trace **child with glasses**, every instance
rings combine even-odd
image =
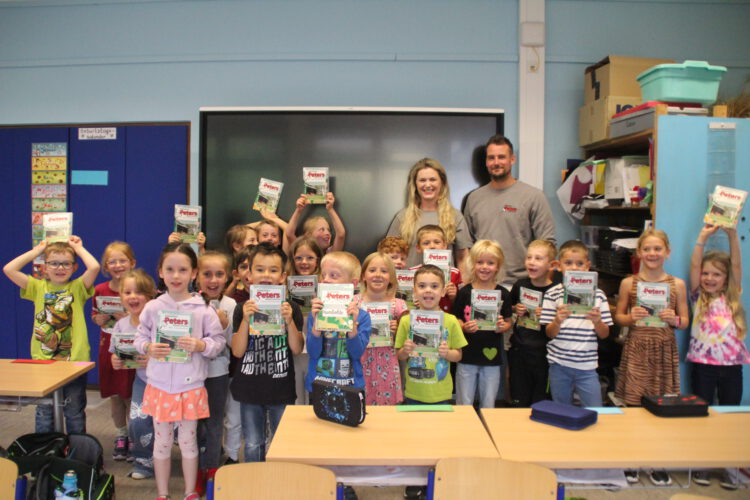
[[[3,270],[10,280],[21,288],[21,297],[34,302],[34,329],[31,341],[31,355],[33,359],[51,360],[90,361],[90,352],[83,306],[93,294],[93,284],[100,268],[99,263],[84,247],[80,238],[76,236],[70,236],[67,242],[42,242],[6,264]],[[67,433],[85,433],[86,374],[63,386],[63,396],[66,401],[64,412]],[[36,432],[49,432],[54,430],[53,409],[51,404],[36,406]],[[41,254],[46,262],[42,268],[44,279],[36,279],[21,270]],[[81,258],[87,270],[79,277],[71,281],[72,275],[77,271],[76,257]]]

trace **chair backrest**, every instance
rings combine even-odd
[[[518,462],[506,461],[499,458],[470,458],[459,457],[442,459],[437,462],[435,471],[434,500],[444,500],[460,498],[485,499],[502,498],[527,498],[555,500],[557,496],[557,479],[554,471],[538,465]]]
[[[227,465],[218,469],[214,479],[214,500],[236,500],[259,499],[290,500],[308,499],[313,500],[335,500],[337,483],[333,472],[323,468],[310,465],[284,462],[259,462]]]
[[[0,458],[0,498],[5,499],[11,499],[15,498],[16,486],[16,481],[18,477],[18,467],[16,463],[11,460],[4,458]]]

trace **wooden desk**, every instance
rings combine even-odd
[[[530,409],[482,409],[481,415],[501,457],[508,460],[529,462],[553,468],[629,468],[652,467],[666,468],[733,467],[750,465],[750,413],[721,414],[710,411],[709,417],[685,418],[666,418],[656,417],[643,408],[625,408],[622,415],[599,415],[597,424],[579,431],[570,431],[529,420]]]
[[[11,359],[0,359],[0,396],[10,396],[22,398],[41,398],[53,393],[55,431],[64,432],[63,404],[61,387],[92,369],[96,364],[92,362],[80,362],[56,361],[50,364],[13,363]]]
[[[315,415],[311,406],[290,406],[285,410],[266,457],[267,461],[290,461],[318,465],[401,466],[434,466],[441,457],[498,457],[497,452],[474,409],[469,406],[454,406],[454,412],[398,412],[394,406],[368,407],[365,422],[356,428],[336,424],[318,419]]]

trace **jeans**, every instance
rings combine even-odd
[[[404,398],[403,404],[408,405],[424,405],[451,404],[450,400],[441,401],[433,403],[427,403],[420,401],[408,398]]]
[[[241,403],[242,429],[245,442],[244,453],[244,462],[260,462],[265,460],[266,443],[270,443],[282,417],[286,405],[259,405],[255,404]]]
[[[153,449],[154,431],[152,417],[142,412],[141,409],[144,391],[146,386],[146,382],[136,375],[133,386],[128,426],[129,440],[131,448],[130,453],[134,459],[133,468],[133,472],[141,472],[150,477],[153,473]]]
[[[233,397],[230,390],[228,391],[225,409],[224,430],[225,430],[224,439],[224,451],[227,456],[234,461],[238,461],[239,451],[242,441],[241,406]]]
[[[473,405],[475,397],[477,385],[479,390],[479,397],[481,408],[494,408],[496,399],[500,385],[501,370],[505,369],[503,365],[479,365],[463,363],[458,363],[456,373],[456,401],[457,405]]]
[[[549,379],[551,392],[553,401],[560,403],[569,404],[573,404],[573,391],[577,393],[584,407],[602,407],[601,387],[596,369],[588,370],[582,370],[563,366],[552,362],[549,367]]]
[[[199,469],[215,469],[219,467],[222,450],[222,440],[224,421],[224,411],[227,399],[228,389],[228,375],[206,378],[204,384],[207,391],[210,416],[208,418],[199,420],[198,427]]]
[[[62,387],[64,408],[63,409],[66,433],[86,433],[86,415],[85,410],[87,405],[86,388],[87,376],[85,373]],[[53,404],[44,404],[36,406],[35,432],[51,432],[55,430]]]
[[[718,396],[718,405],[740,405],[743,390],[742,365],[731,365],[727,366],[715,365],[711,365],[700,363],[692,363],[691,379],[692,385],[692,392],[702,398],[710,405],[714,403],[715,395]]]

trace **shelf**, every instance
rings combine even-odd
[[[607,139],[583,146],[587,156],[593,153],[602,153],[641,152],[648,147],[649,139],[654,135],[654,129],[649,129],[632,134],[615,138]]]

